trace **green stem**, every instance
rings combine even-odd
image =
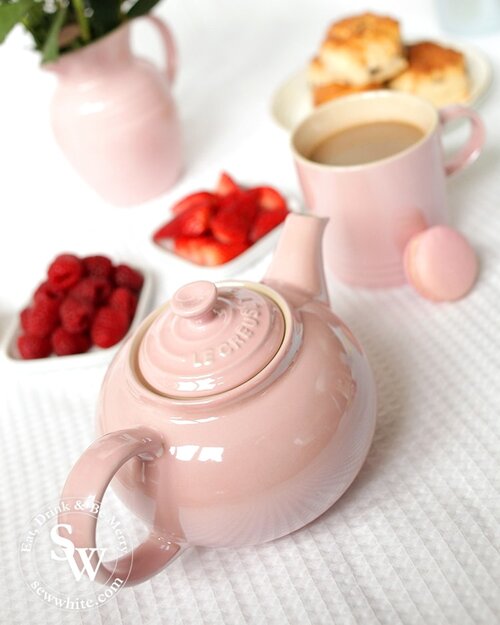
[[[63,7],[58,9],[54,16],[42,49],[42,62],[45,63],[57,60],[59,53],[59,44],[58,40],[61,29],[65,21],[67,11],[67,7]]]
[[[84,0],[71,0],[73,6],[75,11],[80,28],[83,41],[87,42],[91,40],[91,36],[88,19],[85,14]]]

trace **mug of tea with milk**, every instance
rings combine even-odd
[[[431,226],[447,222],[446,177],[464,168],[478,156],[484,142],[484,127],[478,115],[469,108],[457,105],[438,111],[428,102],[410,94],[385,91],[374,91],[342,98],[321,107],[311,114],[294,130],[291,140],[297,171],[307,206],[316,214],[330,218],[324,241],[325,261],[334,274],[343,282],[366,287],[389,287],[404,283],[403,254],[406,244],[417,233]],[[457,118],[467,118],[471,125],[471,132],[464,146],[448,162],[444,158],[440,132],[444,124]]]

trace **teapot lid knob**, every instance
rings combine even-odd
[[[213,309],[217,301],[218,294],[217,287],[212,283],[208,281],[196,281],[182,287],[176,291],[171,301],[171,308],[174,314],[184,318],[203,321],[208,321],[215,316]]]

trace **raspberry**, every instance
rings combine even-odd
[[[101,255],[96,255],[94,256],[90,256],[83,258],[82,262],[87,273],[91,276],[107,279],[111,279],[113,272],[113,266],[112,262],[108,257]]]
[[[59,302],[51,300],[40,300],[27,310],[22,312],[21,325],[27,334],[40,338],[49,336],[59,323]]]
[[[99,309],[94,319],[91,330],[91,334],[92,342],[96,345],[103,348],[111,347],[120,341],[125,335],[129,327],[129,318],[125,311],[107,306]]]
[[[17,340],[17,346],[20,354],[23,359],[31,359],[44,358],[49,356],[51,352],[51,342],[49,337],[38,337],[27,335],[20,335]]]
[[[106,279],[90,276],[83,279],[69,291],[69,295],[74,298],[95,305],[106,303],[112,291],[112,285]]]
[[[115,267],[114,274],[114,281],[116,286],[129,288],[131,290],[137,292],[141,290],[144,280],[142,274],[125,264],[122,264]]]
[[[21,311],[21,312],[19,316],[20,318],[20,324],[22,329],[26,332],[27,332],[27,326],[30,313],[30,308],[26,308]]]
[[[39,285],[34,294],[33,299],[35,303],[42,300],[49,300],[61,302],[63,296],[61,292],[54,291],[47,280]]]
[[[84,272],[84,267],[81,261],[77,256],[70,254],[63,254],[56,257],[56,258],[49,267],[48,272],[48,281],[51,288],[55,291],[65,291],[76,284],[80,279]]]
[[[63,356],[87,352],[91,345],[90,339],[88,334],[82,333],[77,334],[67,332],[64,328],[60,327],[54,331],[51,338],[53,351],[59,356]]]
[[[113,308],[125,311],[130,321],[133,317],[137,306],[138,298],[136,294],[124,287],[117,287],[112,293],[108,301],[108,305]]]
[[[61,304],[59,313],[62,327],[68,332],[72,334],[78,334],[83,332],[89,328],[94,314],[94,308],[90,303],[68,296]]]

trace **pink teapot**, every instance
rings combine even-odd
[[[113,488],[126,505],[151,528],[148,540],[118,560],[101,564],[96,579],[106,584],[118,574],[130,584],[142,582],[161,570],[186,546],[229,547],[247,545],[273,540],[301,528],[327,510],[347,489],[362,466],[372,440],[376,414],[376,393],[371,369],[362,348],[347,327],[329,308],[321,254],[321,241],[326,219],[292,214],[287,218],[274,260],[262,283],[228,281],[215,284],[203,281],[188,284],[177,291],[171,300],[150,315],[121,349],[108,370],[100,395],[97,420],[101,437],[86,450],[71,471],[61,498],[86,502],[91,515],[71,511],[60,515],[61,521],[72,526],[71,539],[76,547],[95,548],[99,504],[112,478]]]

